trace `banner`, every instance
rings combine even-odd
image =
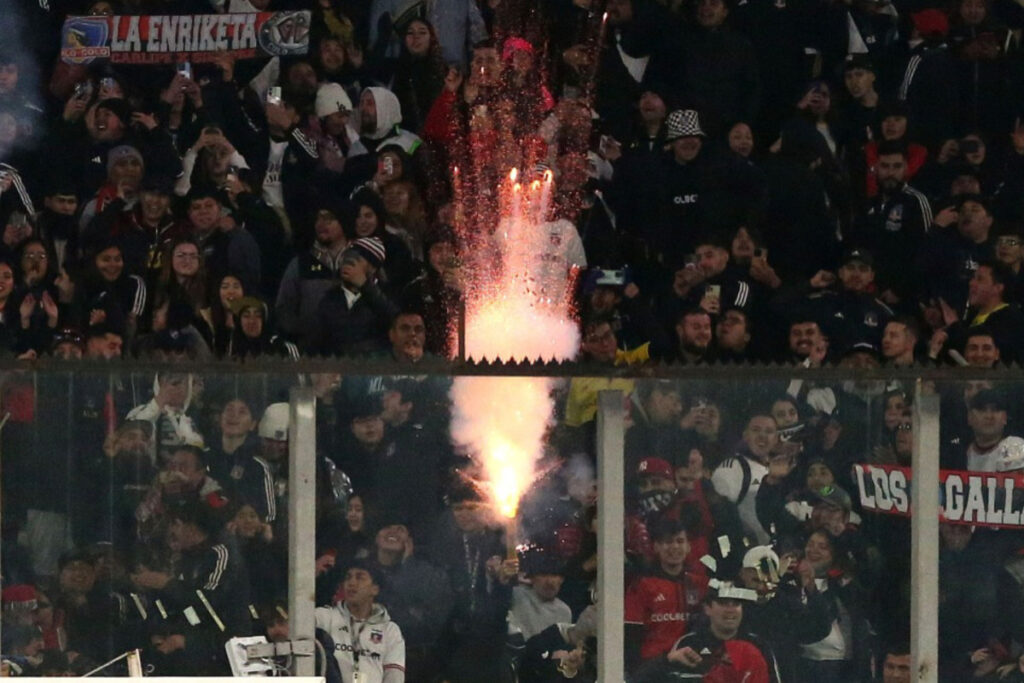
[[[302,55],[308,52],[311,12],[303,11],[171,16],[157,15],[135,16],[93,16],[69,17],[64,23],[61,34],[61,59],[70,64],[87,64],[98,59],[108,59],[114,63],[141,64],[169,64],[182,61],[209,62],[219,53],[230,52],[238,59],[266,56]]]
[[[1024,529],[1024,476],[1021,472],[999,473],[941,470],[940,475],[940,521],[960,524],[1003,528]],[[898,466],[855,464],[854,475],[859,492],[861,506],[866,511],[904,516],[911,515],[911,469]]]

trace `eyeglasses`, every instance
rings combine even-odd
[[[910,431],[914,428],[911,423],[902,423],[896,426],[896,431]]]
[[[1014,247],[1021,245],[1022,241],[1020,239],[1013,237],[1000,237],[997,241],[999,245],[1003,245],[1007,246]]]
[[[36,252],[26,253],[23,256],[24,259],[31,261],[47,261],[48,257],[46,253]]]

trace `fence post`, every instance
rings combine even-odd
[[[313,641],[315,637],[315,546],[316,460],[315,395],[310,387],[296,387],[291,389],[289,419],[288,506],[288,541],[289,563],[288,586],[288,608],[290,637],[292,641]],[[294,676],[313,676],[315,672],[315,658],[311,656],[297,656],[292,659]]]
[[[619,391],[600,391],[598,398],[597,428],[598,492],[599,509],[598,518],[598,611],[599,615],[598,680],[604,683],[618,683],[624,680],[624,394]]]
[[[911,655],[913,680],[929,683],[938,681],[939,542],[939,448],[940,444],[939,407],[939,396],[933,393],[925,394],[922,390],[922,382],[918,379],[913,414],[912,499],[911,630]]]

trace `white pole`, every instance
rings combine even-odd
[[[912,499],[911,650],[912,680],[928,683],[938,682],[939,526],[939,395],[922,393],[922,383],[918,379],[913,413],[914,435],[912,462]]]
[[[597,428],[598,492],[598,611],[599,617],[598,680],[604,683],[617,683],[624,680],[624,433],[624,397],[621,391],[601,391],[598,397]]]
[[[314,597],[315,593],[315,544],[316,460],[315,397],[313,390],[307,387],[294,387],[290,392],[288,491],[288,529],[289,573],[288,586],[289,636],[292,641],[313,641],[315,637]],[[292,665],[294,676],[313,676],[315,671],[314,656],[295,656]]]

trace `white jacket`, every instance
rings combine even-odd
[[[340,668],[342,679],[345,683],[355,683],[354,673],[358,670],[358,683],[405,683],[405,643],[399,626],[391,620],[384,606],[375,604],[370,616],[364,621],[356,620],[342,602],[333,607],[320,607],[315,610],[316,627],[328,633],[334,641],[335,649],[334,654]]]

